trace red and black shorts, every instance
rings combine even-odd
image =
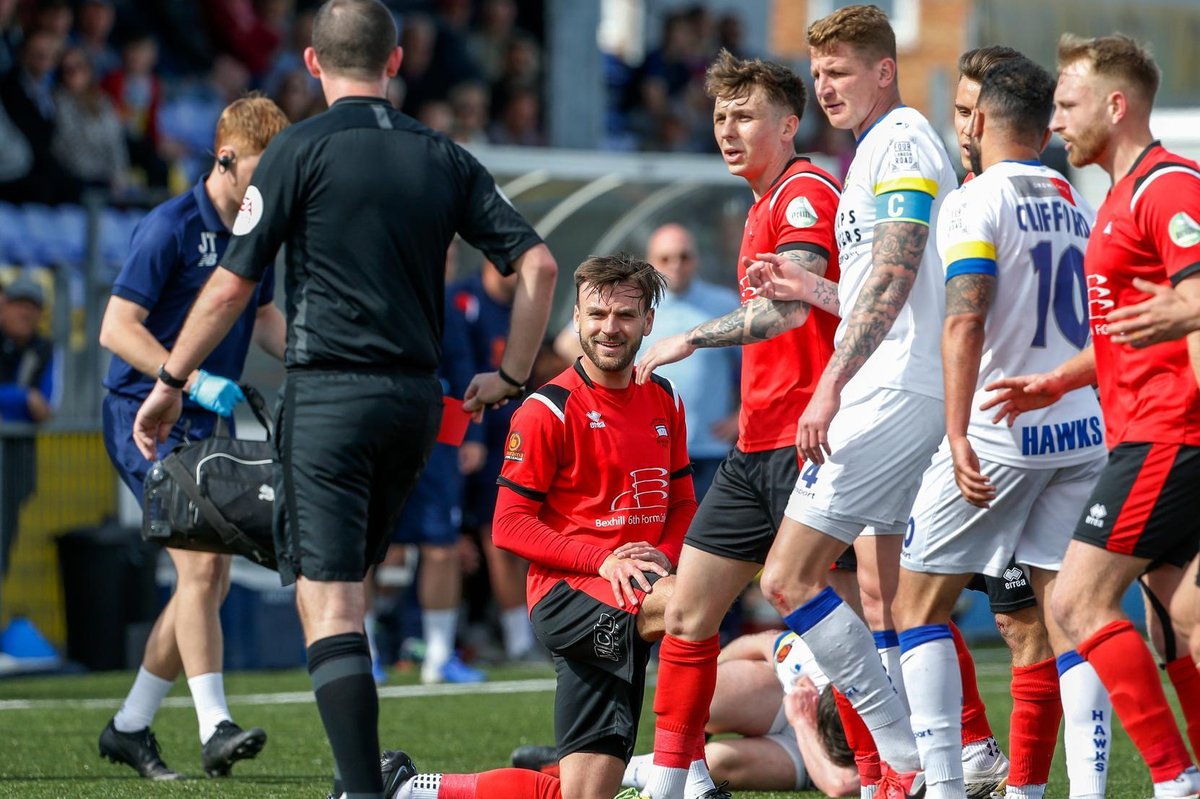
[[[1075,529],[1074,539],[1114,552],[1150,560],[1154,564],[1164,563],[1183,567],[1196,555],[1200,537],[1200,447],[1175,444],[1147,443],[1123,443],[1115,446]]]

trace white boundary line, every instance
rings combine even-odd
[[[554,692],[555,684],[554,678],[545,678],[468,684],[442,684],[381,687],[378,692],[380,699],[403,698],[425,698],[432,697]],[[116,698],[12,700],[0,700],[0,711],[62,709],[80,708],[85,709],[119,708],[122,698]],[[314,700],[312,691],[307,691],[234,695],[227,697],[229,705],[313,704]],[[162,702],[162,707],[193,707],[191,696],[168,697]]]

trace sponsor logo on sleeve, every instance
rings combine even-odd
[[[818,221],[819,217],[816,211],[807,198],[803,197],[796,197],[789,202],[786,208],[785,215],[789,224],[797,228],[807,228],[812,226]]]
[[[524,458],[523,449],[523,439],[519,432],[513,431],[507,439],[504,456],[504,460],[518,462],[523,462]]]
[[[1171,218],[1168,228],[1169,237],[1177,246],[1186,248],[1194,246],[1200,243],[1200,225],[1186,212],[1180,211]]]
[[[235,235],[246,235],[256,227],[263,214],[263,198],[259,189],[251,184],[247,189],[231,232]]]
[[[890,165],[891,171],[912,171],[918,167],[917,153],[912,141],[905,138],[899,138],[892,141],[889,147]]]

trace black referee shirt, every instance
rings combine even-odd
[[[337,101],[328,111],[285,129],[270,142],[248,188],[222,265],[237,274],[257,281],[285,243],[288,334],[285,364],[288,368],[434,370],[439,363],[444,307],[444,268],[447,249],[456,231],[507,274],[519,256],[542,240],[499,191],[489,173],[464,149],[393,108],[383,98],[349,97]]]

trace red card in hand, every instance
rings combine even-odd
[[[437,442],[457,447],[463,443],[471,418],[471,414],[463,410],[463,401],[449,396],[443,396],[443,414],[440,427],[437,436]]]

